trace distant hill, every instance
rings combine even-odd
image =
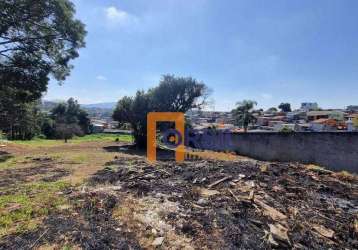
[[[83,109],[86,110],[90,117],[95,117],[103,119],[110,119],[112,115],[114,109],[116,105],[116,102],[108,102],[106,103],[86,104],[80,104]],[[65,102],[63,101],[50,101],[44,100],[41,105],[41,109],[48,112],[54,108],[58,103]]]
[[[116,102],[105,102],[107,103],[103,103],[89,104],[82,104],[80,105],[84,108],[88,108],[93,109],[91,108],[107,109],[114,109],[116,105]]]
[[[80,104],[81,106],[82,107],[86,109],[109,109],[113,110],[115,107],[117,103],[115,102],[106,102],[104,103],[86,104]],[[52,101],[44,100],[43,102],[42,100],[42,105],[41,105],[44,110],[50,110],[58,104],[59,103],[64,102],[66,101]]]

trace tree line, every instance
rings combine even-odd
[[[51,137],[59,136],[60,125],[60,119],[49,116],[39,111],[39,101],[42,95],[47,89],[50,78],[62,83],[70,73],[73,67],[69,62],[78,56],[78,50],[86,45],[84,40],[86,33],[84,24],[74,17],[75,11],[74,4],[68,0],[0,0],[0,130],[6,133],[7,137],[11,139],[30,139],[42,132],[44,127],[53,128]],[[82,130],[87,131],[78,123]],[[62,133],[66,138],[68,133]],[[72,107],[71,103],[66,104]]]

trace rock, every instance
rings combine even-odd
[[[165,238],[163,237],[158,237],[152,242],[152,246],[154,246],[154,247],[162,245],[163,242]]]

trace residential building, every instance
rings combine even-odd
[[[351,106],[347,106],[346,110],[347,108],[347,111],[352,112],[358,112],[358,105],[349,105]]]
[[[93,123],[91,125],[92,129],[92,133],[102,133],[104,131],[105,127],[103,124]]]
[[[308,121],[312,121],[320,119],[328,119],[332,112],[333,111],[310,111],[308,112],[307,113],[307,119]]]
[[[274,131],[279,132],[283,130],[284,129],[288,129],[292,131],[296,131],[296,124],[290,123],[278,123],[273,126]]]
[[[322,118],[320,119],[315,120],[310,123],[311,125],[311,130],[315,132],[333,131],[335,131],[337,126],[337,121],[333,119]]]

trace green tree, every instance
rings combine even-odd
[[[27,140],[31,139],[36,135],[40,133],[40,126],[39,121],[41,113],[38,107],[38,102],[31,102],[29,103],[11,103],[6,107],[13,112],[4,113],[0,118],[2,122],[2,126],[3,132],[5,132],[8,138],[12,140]]]
[[[157,87],[149,89],[147,92],[143,91],[138,91],[135,97],[128,97],[126,96],[119,100],[113,114],[113,119],[119,122],[120,124],[129,123],[133,131],[135,142],[138,147],[146,147],[147,125],[147,114],[150,112],[186,112],[192,108],[202,108],[207,102],[209,91],[205,84],[190,77],[176,77],[172,75],[164,75]]]
[[[43,92],[47,90],[47,87],[50,77],[61,82],[68,76],[72,67],[69,63],[71,59],[78,57],[78,50],[85,45],[84,38],[86,33],[83,24],[74,17],[75,12],[74,5],[68,0],[0,0],[0,115],[3,116],[15,111],[11,107],[31,102],[40,98]],[[9,121],[0,120],[0,128],[4,129],[4,124]],[[10,129],[7,126],[5,130]]]
[[[236,120],[236,124],[243,127],[245,132],[247,132],[248,125],[256,120],[255,116],[253,115],[254,111],[254,107],[257,105],[257,101],[247,100],[243,100],[242,102],[238,102],[236,108],[232,110],[232,114],[235,120]]]
[[[20,109],[18,109],[16,119],[17,117],[17,123],[14,124],[16,124],[17,134],[16,138],[12,139],[28,140],[32,139],[36,135],[40,134],[40,126],[39,122],[41,114],[41,113],[39,109],[38,102],[33,102],[31,103],[27,103],[20,106]]]
[[[83,132],[78,124],[73,123],[67,124],[69,123],[56,123],[54,129],[56,138],[65,140],[65,143],[67,143],[68,139],[74,138],[72,137],[74,136],[82,136],[83,134]]]
[[[42,126],[44,134],[48,137],[54,136],[57,138],[66,140],[71,138],[75,135],[80,136],[89,133],[89,129],[90,121],[86,112],[83,110],[81,108],[77,101],[71,98],[65,103],[60,103],[51,110],[51,114],[50,116],[53,122],[47,121]]]
[[[272,113],[276,113],[278,111],[276,107],[272,107],[270,108],[265,112]]]
[[[55,138],[55,127],[54,125],[55,123],[52,118],[48,115],[43,113],[42,117],[41,118],[41,133],[47,138]]]
[[[291,107],[290,103],[282,103],[278,106],[279,110],[280,108],[282,112],[291,112]]]

